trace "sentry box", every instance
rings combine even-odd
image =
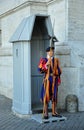
[[[46,47],[48,47],[50,43],[49,36],[50,35],[51,37],[53,33],[50,18],[48,15],[34,15],[24,18],[18,27],[13,35],[10,40],[11,43],[13,43],[13,99],[12,110],[18,114],[25,115],[30,115],[35,109],[39,109],[41,108],[40,97],[40,91],[42,83],[43,75],[39,74],[38,69],[38,64],[40,57],[44,57],[46,52],[45,51]]]

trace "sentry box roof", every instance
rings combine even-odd
[[[44,19],[44,23],[47,30],[48,35],[53,36],[53,31],[51,22],[50,17],[51,16],[45,15],[33,15],[25,18],[24,18],[18,27],[13,35],[10,40],[11,43],[14,43],[18,41],[30,41],[32,39],[32,35],[34,26],[37,19],[41,19],[39,20]]]

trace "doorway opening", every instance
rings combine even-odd
[[[47,27],[46,24],[46,18],[48,17],[41,17],[37,16],[35,20],[33,31],[32,35],[31,44],[31,98],[32,104],[31,102],[32,108],[32,112],[39,111],[43,110],[42,109],[42,103],[40,101],[41,85],[42,87],[43,77],[44,75],[39,73],[38,70],[38,64],[41,57],[46,57],[46,51],[45,51],[46,49],[49,45],[50,44]]]

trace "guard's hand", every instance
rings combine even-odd
[[[46,66],[49,66],[51,63],[51,58],[49,58],[46,64]]]

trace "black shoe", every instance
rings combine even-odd
[[[56,117],[61,118],[62,116],[58,114],[52,114],[52,117]]]
[[[44,115],[43,119],[48,119],[49,118],[48,115]]]

